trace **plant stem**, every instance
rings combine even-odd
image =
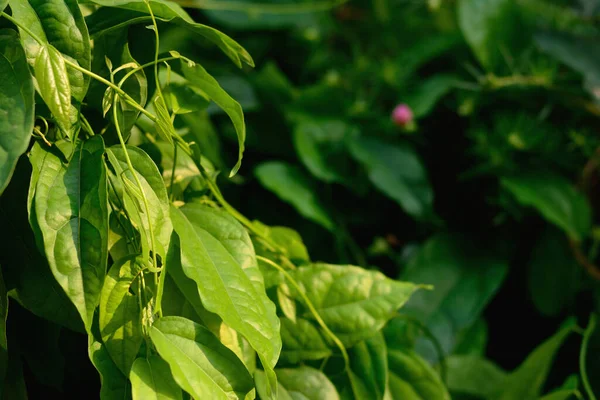
[[[172,203],[173,200],[173,191],[174,179],[176,170],[177,156],[177,151],[178,147],[176,142],[173,143],[174,152],[172,169],[169,190],[169,198]]]
[[[326,324],[308,297],[295,279],[282,267],[267,258],[257,255],[257,259],[264,262],[281,272],[284,276],[298,292],[304,301],[307,307],[319,325],[330,338],[338,348],[339,348],[345,363],[345,371],[349,371],[349,357],[345,347],[341,341],[330,329]]]
[[[579,364],[582,381],[583,386],[590,400],[597,400],[597,399],[593,392],[586,369],[587,348],[588,348],[590,338],[596,326],[596,318],[595,314],[591,314],[588,325],[585,330],[581,347],[580,353]]]

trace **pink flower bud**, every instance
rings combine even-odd
[[[413,113],[411,109],[408,105],[404,104],[398,104],[394,109],[391,116],[392,121],[398,126],[402,127],[406,127],[410,123],[412,122],[413,118]]]

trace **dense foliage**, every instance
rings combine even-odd
[[[552,400],[573,398],[595,400],[600,392],[600,333],[595,316],[600,310],[599,232],[595,209],[600,162],[600,4],[599,0],[258,1],[246,0],[0,0],[0,227],[0,377],[2,398],[201,399],[419,399]]]

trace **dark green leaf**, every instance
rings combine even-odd
[[[353,346],[348,352],[350,360],[351,379],[354,379],[354,385],[360,387],[370,399],[376,400],[383,399],[388,383],[388,354],[385,340],[381,332],[377,332],[374,336]],[[367,397],[358,395],[355,391],[355,398],[359,400]]]
[[[168,362],[175,380],[180,386],[194,397],[200,399],[245,399],[248,393],[253,390],[253,380],[244,365],[231,350],[222,345],[212,333],[202,326],[181,317],[163,317],[155,322],[150,333],[153,342],[162,358]]]
[[[29,72],[25,55],[15,31],[7,29],[0,31],[0,53],[4,55],[0,59],[0,196],[9,183],[18,160],[19,156],[25,152],[29,143],[34,121],[34,90],[33,81]],[[0,9],[4,9],[8,1],[2,1],[0,5]]]
[[[201,65],[197,64],[191,66],[183,60],[181,62],[181,68],[185,77],[191,85],[201,91],[227,113],[233,124],[237,134],[239,150],[238,153],[238,161],[230,173],[230,177],[236,174],[240,167],[244,150],[244,146],[246,135],[246,129],[243,111],[239,103],[223,90],[219,84]]]
[[[373,137],[361,136],[349,141],[349,149],[352,155],[366,167],[370,181],[382,192],[394,200],[411,216],[419,218],[425,218],[432,215],[433,199],[433,193],[429,183],[425,169],[418,156],[412,148],[403,144],[394,145]]]
[[[565,324],[559,331],[536,348],[519,367],[510,374],[506,380],[500,400],[512,400],[516,399],[525,400],[532,400],[537,399],[540,395],[556,354],[564,341],[573,330],[573,320]]]
[[[275,313],[275,307],[267,297],[265,292],[257,290],[258,285],[262,285],[262,281],[257,283],[255,271],[249,275],[239,262],[238,240],[231,243],[223,243],[218,239],[223,237],[225,231],[211,228],[211,232],[191,223],[183,212],[172,206],[171,217],[181,243],[181,259],[183,272],[195,282],[203,304],[207,310],[219,315],[226,324],[244,336],[256,351],[268,375],[273,389],[276,387],[272,371],[277,361],[281,348],[281,341],[279,333],[279,320]]]
[[[459,0],[458,5],[458,19],[461,30],[467,42],[480,63],[487,69],[494,70],[503,60],[502,52],[510,51],[512,42],[518,33],[514,25],[516,21],[515,4],[512,0]]]
[[[370,337],[384,326],[387,321],[392,318],[396,311],[406,303],[410,297],[419,287],[411,283],[395,281],[376,271],[368,271],[358,267],[323,264],[315,264],[290,271],[290,275],[295,279],[311,301],[327,326],[335,333],[345,346],[349,347]],[[308,309],[304,309],[298,316],[312,321],[314,317]],[[292,288],[291,295],[298,303],[303,303],[302,297]]]
[[[180,6],[173,2],[164,2],[160,0],[150,0],[149,2],[155,16],[158,20],[171,22],[202,36],[216,45],[239,67],[244,63],[254,67],[254,63],[248,52],[231,38],[219,31],[206,25],[195,23],[191,18]],[[89,0],[93,3],[109,7],[117,7],[130,11],[116,13],[112,10],[102,8],[87,18],[87,23],[93,36],[114,29],[135,23],[147,23],[151,21],[145,0]]]
[[[590,230],[591,222],[591,213],[590,206],[584,195],[576,190],[567,180],[560,176],[547,173],[524,173],[513,177],[506,177],[501,180],[502,186],[512,193],[521,204],[535,208],[542,216],[568,233],[573,240],[583,240]]]
[[[90,359],[100,374],[101,387],[100,394],[100,400],[124,400],[131,399],[131,389],[128,379],[121,373],[116,365],[112,360],[105,346],[101,343],[97,341],[90,335],[88,351]]]
[[[174,380],[168,364],[157,355],[152,355],[147,358],[138,358],[133,364],[130,377],[132,388],[132,396],[133,400],[182,400],[182,391]]]
[[[508,378],[508,374],[492,362],[477,356],[468,355],[466,356],[451,356],[447,358],[446,362],[448,374],[447,379],[447,386],[452,393],[468,394],[486,399],[497,399],[504,389]]]
[[[336,182],[353,186],[350,178],[353,174],[351,160],[347,153],[345,142],[350,133],[354,132],[352,127],[340,120],[319,120],[305,119],[298,124],[294,131],[294,145],[301,160],[309,171],[317,178],[330,183]]]
[[[453,75],[445,74],[438,74],[421,83],[404,101],[411,107],[414,117],[419,118],[427,116],[434,108],[438,101],[451,91],[458,81],[458,77]]]
[[[255,174],[262,185],[274,193],[283,200],[294,206],[300,214],[329,230],[335,229],[335,224],[316,195],[316,189],[310,179],[299,169],[295,166],[286,163],[273,161],[260,164],[255,170]]]
[[[88,31],[77,1],[73,0],[9,0],[13,17],[24,25],[43,41],[44,45],[40,44],[25,31],[20,30],[22,42],[30,64],[34,65],[42,49],[50,44],[61,54],[80,66],[89,70],[91,65],[91,49]],[[86,94],[90,77],[72,68],[68,68],[68,80],[71,93],[77,102],[82,102]],[[63,85],[67,86],[66,81]]]
[[[78,310],[88,331],[91,326],[94,310],[98,304],[107,264],[108,240],[108,199],[106,174],[104,160],[104,145],[101,137],[97,136],[92,139],[79,145],[68,165],[64,165],[60,158],[48,151],[45,156],[35,190],[33,202],[38,225],[42,235],[45,253],[54,276]]]
[[[389,393],[392,400],[450,400],[450,396],[436,371],[432,368],[428,362],[423,359],[414,351],[410,349],[388,349],[389,377]]]
[[[455,348],[458,333],[472,325],[500,287],[506,275],[508,264],[500,251],[484,244],[475,244],[469,238],[453,237],[446,235],[438,235],[426,242],[415,257],[411,261],[402,275],[402,280],[423,284],[432,284],[435,290],[416,293],[403,309],[403,313],[413,316],[425,324],[440,343],[444,352],[448,354]],[[428,341],[422,340],[418,345],[419,350],[426,359],[432,361],[438,359],[435,350]]]
[[[127,257],[116,262],[107,274],[101,294],[99,308],[99,327],[102,340],[106,349],[117,366],[125,376],[129,376],[130,370],[143,341],[142,329],[141,312],[139,305],[141,301],[136,295],[130,294],[133,292],[137,294],[133,285],[140,272],[140,267],[135,257]]]
[[[574,304],[575,298],[581,283],[581,267],[574,258],[573,253],[564,234],[557,229],[548,228],[537,242],[530,259],[529,280],[529,292],[536,307],[541,313],[551,316],[556,316],[564,309]]]

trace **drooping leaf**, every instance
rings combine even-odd
[[[487,69],[492,70],[502,62],[502,53],[510,50],[517,33],[514,27],[517,20],[515,13],[515,3],[510,0],[459,0],[458,5],[458,21],[462,32],[466,40],[479,62]]]
[[[352,386],[360,388],[366,394],[362,395],[355,392],[353,397],[358,399],[367,397],[374,400],[378,400],[383,399],[388,385],[388,354],[385,340],[381,332],[377,332],[374,336],[353,346],[349,351],[351,377],[354,381]]]
[[[472,395],[486,399],[497,399],[505,387],[508,375],[507,373],[490,361],[480,357],[471,355],[461,356],[454,355],[447,358],[446,362],[447,368],[447,384],[448,388],[452,393]]]
[[[0,59],[0,196],[11,179],[19,157],[26,151],[33,128],[34,120],[34,90],[33,81],[28,69],[26,58],[15,31],[6,29],[0,31],[0,53],[4,55]],[[4,9],[8,1],[3,1],[0,5],[0,9]]]
[[[246,135],[246,129],[243,111],[239,103],[235,100],[226,92],[222,89],[217,80],[212,77],[201,65],[197,64],[191,66],[182,59],[181,66],[183,74],[191,85],[204,93],[221,108],[226,112],[234,126],[237,135],[239,148],[238,155],[238,159],[230,174],[230,177],[236,174],[240,167],[244,151],[244,146]]]
[[[313,323],[303,318],[297,318],[295,322],[287,318],[281,318],[281,335],[283,345],[281,355],[282,360],[290,363],[295,364],[308,360],[317,360],[329,357],[332,353],[331,346],[327,344],[322,335]]]
[[[389,377],[389,395],[392,400],[450,400],[450,396],[436,371],[432,368],[428,362],[423,359],[413,350],[407,348],[405,349],[388,349]]]
[[[387,143],[374,137],[360,136],[348,142],[350,152],[367,170],[369,178],[376,188],[395,201],[410,215],[417,218],[425,218],[433,214],[433,194],[424,167],[416,153],[411,147],[404,145]]]
[[[125,376],[129,376],[132,365],[137,356],[140,347],[143,341],[140,301],[136,295],[130,293],[136,291],[132,286],[140,271],[140,267],[135,255],[119,260],[112,266],[106,277],[101,294],[99,308],[99,327],[102,340],[106,349],[117,366]]]
[[[248,393],[254,390],[252,378],[243,364],[232,351],[223,346],[213,334],[207,329],[200,325],[181,317],[163,317],[155,322],[150,333],[153,342],[162,358],[167,361],[176,382],[195,398],[224,399],[245,399]]]
[[[335,224],[316,195],[316,190],[313,184],[307,176],[299,169],[295,166],[282,162],[277,162],[273,161],[260,164],[255,170],[255,174],[262,185],[274,193],[283,200],[294,206],[300,214],[318,224],[329,230],[335,229]]]
[[[281,349],[281,339],[279,333],[279,320],[275,313],[275,308],[264,292],[257,291],[256,280],[249,277],[232,252],[233,245],[218,241],[222,234],[217,228],[213,233],[191,223],[183,212],[172,206],[171,217],[181,243],[181,260],[183,272],[196,283],[203,305],[208,311],[218,314],[226,324],[244,336],[256,351],[266,371],[274,392],[276,387],[276,383],[273,371]]]
[[[202,24],[196,23],[191,18],[180,6],[173,2],[166,2],[159,0],[150,0],[149,3],[156,18],[162,21],[168,21],[202,36],[216,45],[241,69],[242,63],[254,66],[254,62],[249,54],[245,49],[232,39],[218,30]],[[144,0],[90,0],[90,2],[107,7],[118,7],[129,11],[116,13],[108,8],[102,8],[86,18],[92,36],[131,24],[138,23],[147,23],[151,21],[146,4]]]
[[[136,147],[127,147],[127,152],[143,189],[143,195],[140,194],[133,173],[129,170],[124,151],[119,145],[107,149],[108,160],[113,169],[109,169],[109,178],[119,198],[123,199],[127,214],[140,234],[144,253],[149,257],[152,243],[151,237],[154,236],[155,253],[165,261],[172,230],[172,226],[169,214],[169,208],[170,204],[162,177],[156,165],[144,151]],[[134,192],[142,197],[139,198],[128,189],[127,183],[133,187]],[[143,197],[148,201],[149,215],[146,211],[145,203]]]
[[[304,119],[294,128],[294,146],[302,162],[311,173],[320,180],[331,183],[336,182],[353,186],[349,176],[353,176],[352,161],[347,152],[345,145],[346,138],[353,132],[353,127],[340,120],[322,120]]]
[[[453,354],[462,355],[477,355],[481,356],[485,354],[488,340],[488,325],[483,317],[481,317],[468,327],[460,332],[457,338],[457,344],[453,350]]]
[[[502,186],[512,193],[521,204],[535,208],[543,217],[565,231],[572,239],[580,241],[587,235],[591,226],[591,212],[589,203],[583,194],[579,192],[565,179],[561,176],[547,173],[538,173],[534,172],[511,177],[506,177],[501,180]]]
[[[443,234],[434,237],[424,244],[418,253],[410,262],[401,277],[402,280],[423,284],[432,284],[435,290],[417,292],[404,307],[401,313],[410,315],[421,321],[439,341],[445,354],[449,354],[457,343],[458,335],[475,321],[501,285],[506,275],[508,267],[508,257],[503,254],[503,250],[483,243],[475,244],[471,239],[464,237],[452,237]],[[429,341],[422,339],[417,344],[418,351],[427,359],[431,361],[437,360],[437,353]]]
[[[90,334],[88,350],[90,360],[98,371],[100,375],[101,386],[100,395],[100,400],[124,400],[131,399],[131,391],[130,384],[127,378],[121,373],[116,365],[111,358],[105,346],[100,342],[96,340]]]
[[[40,44],[25,31],[20,30],[21,39],[30,64],[34,65],[43,48],[52,45],[60,54],[82,67],[89,70],[91,65],[91,48],[87,28],[77,1],[73,0],[8,0],[14,18],[25,26],[44,42],[44,46]],[[79,71],[67,67],[69,85],[62,83],[70,88],[70,93],[77,102],[82,102],[86,94],[90,78]],[[50,49],[49,54],[53,58],[58,56],[54,51]]]
[[[335,333],[345,346],[349,347],[372,336],[377,331],[383,327],[388,320],[392,318],[396,311],[406,303],[410,297],[419,287],[413,283],[394,281],[375,271],[368,271],[358,267],[323,264],[314,264],[289,271],[290,275],[295,279],[311,301],[327,326]],[[298,310],[299,317],[311,320],[315,320],[312,314],[308,309]],[[300,304],[304,303],[303,298],[292,287],[290,296]]]
[[[133,400],[182,400],[182,391],[174,380],[168,364],[157,355],[152,355],[147,358],[139,358],[135,360],[132,367],[130,377],[132,388],[132,396]]]
[[[68,131],[71,125],[70,121],[71,99],[71,88],[68,79],[66,66],[63,58],[59,51],[49,44],[42,47],[35,60],[34,69],[35,75],[41,96],[59,124]]]
[[[79,145],[68,165],[64,164],[55,154],[48,152],[45,156],[35,190],[33,202],[38,225],[42,235],[45,253],[54,276],[78,310],[88,331],[91,326],[94,310],[98,304],[107,264],[108,238],[108,199],[106,173],[103,157],[104,153],[104,145],[101,136],[95,137]]]
[[[580,286],[582,268],[574,258],[568,242],[563,233],[554,228],[549,228],[542,235],[537,242],[530,259],[529,272],[529,292],[536,308],[545,315],[556,316],[565,308],[574,304],[575,298]]]

